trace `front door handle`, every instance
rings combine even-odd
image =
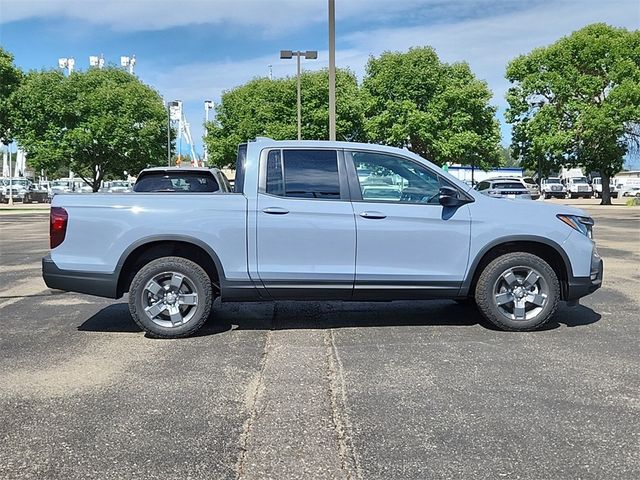
[[[262,212],[269,214],[280,215],[288,214],[289,212],[290,211],[281,207],[267,207],[262,210]]]
[[[359,214],[362,218],[371,219],[382,219],[386,218],[386,215],[380,212],[374,211],[364,211]]]

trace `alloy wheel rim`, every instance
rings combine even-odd
[[[142,304],[145,315],[154,323],[165,328],[174,328],[185,324],[191,320],[195,314],[198,304],[198,296],[194,282],[183,273],[168,271],[156,275],[146,283],[142,293]]]
[[[549,286],[543,276],[536,270],[530,267],[520,266],[507,269],[499,276],[494,285],[493,294],[493,300],[500,313],[510,320],[519,321],[529,321],[538,317],[546,305],[549,297]]]

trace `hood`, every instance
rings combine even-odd
[[[474,190],[468,192],[475,197],[477,202],[484,204],[485,207],[495,210],[496,214],[504,215],[508,218],[509,215],[525,216],[535,221],[537,216],[554,216],[558,214],[565,214],[589,217],[590,215],[583,210],[567,205],[548,203],[543,201],[539,201],[520,199],[513,199],[489,197]]]

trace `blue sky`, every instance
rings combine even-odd
[[[319,60],[304,62],[304,68],[315,69],[327,67],[327,0],[0,0],[0,45],[14,54],[17,65],[27,70],[56,67],[58,57],[75,57],[77,69],[87,69],[89,55],[103,54],[108,63],[118,63],[121,55],[137,55],[136,75],[159,91],[166,100],[182,99],[199,153],[201,145],[204,99],[218,100],[222,92],[258,76],[267,76],[270,64],[275,77],[295,74],[295,62],[278,59],[279,49],[319,49]],[[487,81],[494,94],[492,103],[497,106],[504,144],[510,142],[510,130],[501,116],[506,105],[504,97],[508,84],[504,77],[505,65],[509,60],[538,46],[546,45],[589,23],[603,22],[632,29],[640,28],[640,1],[631,0],[336,0],[336,32],[337,66],[351,68],[361,79],[368,57],[389,50],[405,50],[412,46],[432,45],[444,62],[467,61],[477,76]]]

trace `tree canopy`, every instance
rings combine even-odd
[[[597,171],[601,175],[603,188],[602,203],[610,203],[609,179],[620,171],[628,149],[640,141],[640,31],[631,31],[602,24],[592,24],[562,38],[549,46],[535,49],[529,53],[518,57],[508,64],[506,78],[514,84],[506,94],[509,105],[506,116],[507,121],[513,124],[512,147],[515,155],[522,159],[523,165],[534,169],[539,161],[544,172],[558,169],[562,166],[581,166],[588,172]]]
[[[12,117],[14,121],[15,138],[27,154],[30,164],[38,169],[54,171],[62,167],[68,167],[91,185],[96,192],[104,178],[122,177],[124,171],[135,172],[147,166],[163,163],[166,155],[167,115],[162,99],[156,91],[145,85],[134,76],[118,68],[105,68],[72,73],[68,77],[57,71],[29,72],[12,96]]]
[[[466,63],[447,64],[440,61],[432,47],[411,48],[407,53],[385,52],[378,58],[369,58],[363,85],[363,94],[365,105],[365,129],[368,140],[400,147],[406,147],[439,165],[449,162],[472,164],[484,168],[500,164],[500,134],[494,108],[488,104],[492,95],[486,83],[476,79]]]
[[[297,110],[296,77],[289,77],[280,79],[256,78],[245,84],[225,92],[222,96],[221,103],[216,106],[216,120],[208,124],[205,139],[211,163],[223,167],[234,164],[238,144],[259,136],[265,136],[278,140],[297,138]],[[302,138],[311,140],[328,139],[328,71],[301,72],[302,115]],[[362,139],[362,111],[356,76],[348,70],[338,69],[336,73],[337,109],[337,121],[336,130],[338,139],[358,140]]]
[[[12,55],[0,47],[0,142],[5,143],[10,143],[11,137],[11,129],[9,112],[10,112],[9,98],[19,85],[22,78],[22,73],[14,64]]]

